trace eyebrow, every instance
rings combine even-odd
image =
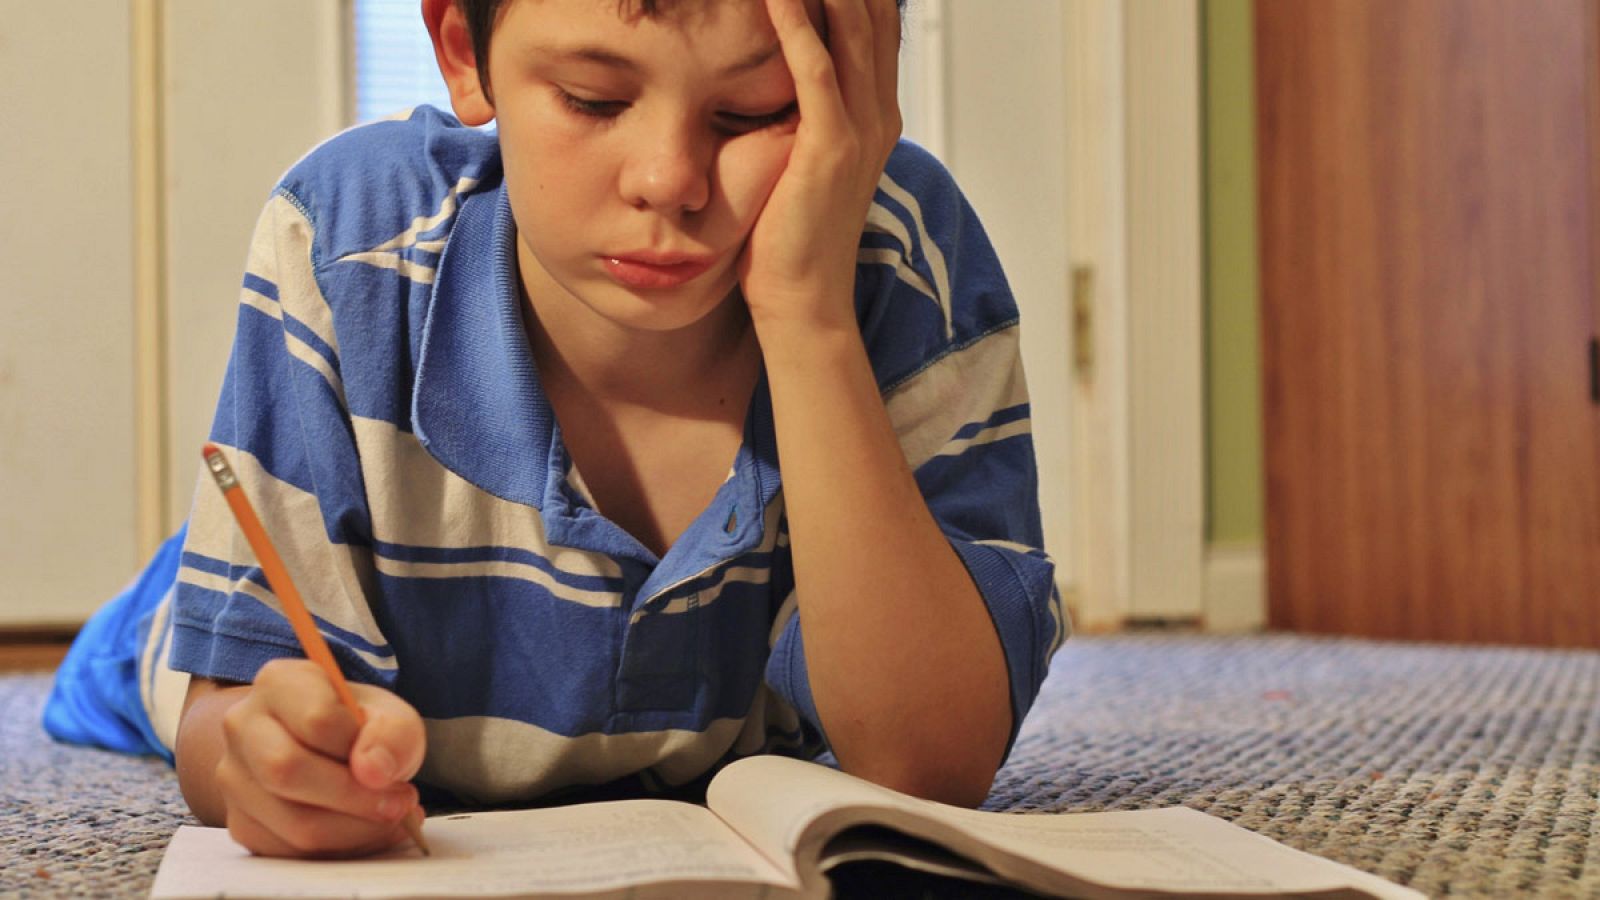
[[[562,48],[538,48],[543,52],[558,58],[592,63],[630,72],[638,72],[642,67],[632,59],[600,46],[582,45]],[[740,74],[760,67],[779,54],[781,47],[775,43],[756,51],[724,67],[718,74],[724,76]]]

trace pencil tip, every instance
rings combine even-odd
[[[412,817],[407,818],[404,823],[407,832],[412,841],[424,856],[431,856],[431,850],[422,833],[422,823],[423,819],[420,806],[414,812]]]

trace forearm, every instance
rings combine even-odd
[[[907,463],[880,396],[865,350],[852,323],[834,330],[769,328],[761,337],[772,392],[801,623],[812,694],[836,756],[845,770],[906,792],[972,806],[985,797],[1012,729],[1009,680],[999,637],[975,583],[930,512]]]
[[[213,681],[196,678],[191,683],[180,722],[175,750],[176,768],[181,791],[193,814],[207,826],[222,826],[226,823],[227,807],[216,781],[217,765],[225,749],[222,720],[228,709],[248,695],[250,685],[223,685]]]

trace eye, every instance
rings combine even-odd
[[[627,101],[587,99],[577,96],[559,87],[553,88],[563,106],[575,114],[596,119],[613,119],[626,109],[628,105]]]
[[[718,127],[726,133],[738,135],[756,131],[786,122],[798,112],[798,102],[792,102],[780,109],[769,113],[751,115],[727,112],[719,113],[716,116]]]

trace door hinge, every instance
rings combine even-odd
[[[1592,337],[1589,343],[1589,361],[1591,402],[1600,406],[1600,337]]]
[[[1087,384],[1092,380],[1094,357],[1093,334],[1094,318],[1093,314],[1094,300],[1094,271],[1091,265],[1073,265],[1070,271],[1070,281],[1072,320],[1072,338],[1074,366],[1076,376],[1080,383]]]

